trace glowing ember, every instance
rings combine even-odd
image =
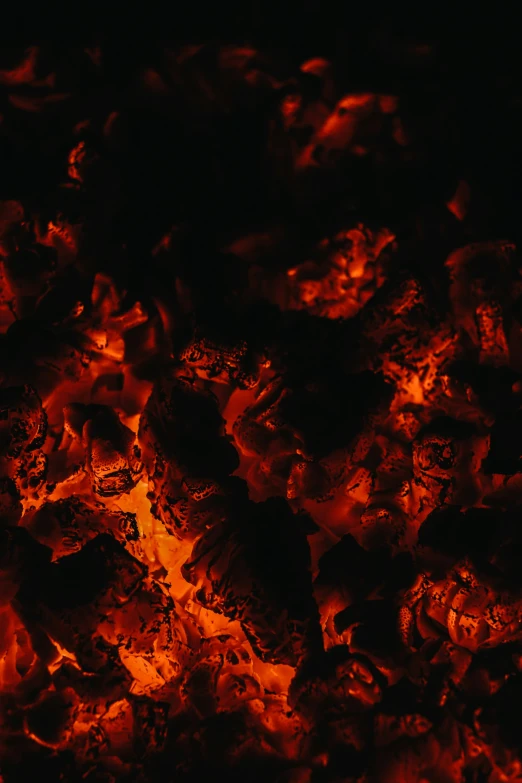
[[[522,683],[522,456],[522,268],[506,224],[489,221],[469,161],[458,171],[440,165],[454,151],[444,124],[457,121],[444,102],[421,106],[399,78],[368,88],[322,56],[291,65],[249,46],[189,44],[116,66],[108,44],[71,51],[70,62],[50,46],[5,52],[0,66],[2,102],[0,157],[26,173],[5,178],[0,218],[0,781],[202,781],[212,774],[253,783],[494,783],[522,780],[518,714]],[[436,52],[428,42],[400,43],[384,36],[373,44],[405,68],[425,68]]]

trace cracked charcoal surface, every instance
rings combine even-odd
[[[0,641],[0,780],[193,783],[213,777],[256,783],[497,783],[521,779],[522,747],[517,731],[522,677],[522,266],[520,258],[520,70],[518,41],[492,17],[471,35],[470,21],[427,25],[399,10],[375,20],[362,9],[318,10],[306,2],[296,15],[280,8],[179,14],[176,40],[140,33],[85,30],[85,46],[34,45],[0,50]]]

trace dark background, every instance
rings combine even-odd
[[[299,3],[254,2],[242,3],[193,3],[162,13],[153,7],[135,16],[124,14],[110,21],[95,12],[82,14],[70,37],[43,41],[50,60],[59,65],[63,89],[72,88],[73,98],[38,115],[11,109],[6,88],[0,86],[0,198],[20,198],[39,207],[63,178],[72,125],[92,114],[93,106],[120,109],[137,74],[146,66],[156,67],[165,48],[174,48],[184,43],[249,44],[296,68],[307,58],[321,56],[331,59],[339,89],[399,93],[413,116],[425,119],[427,161],[402,188],[401,199],[392,198],[386,207],[408,212],[412,204],[444,201],[461,177],[469,183],[479,208],[478,231],[517,238],[521,207],[522,71],[520,36],[516,20],[502,13],[489,16],[424,7],[416,12],[397,9],[307,2]],[[140,252],[158,238],[171,219],[188,220],[219,244],[236,230],[255,229],[274,214],[306,224],[315,218],[315,208],[305,215],[291,214],[294,207],[257,184],[252,168],[260,159],[259,118],[239,114],[210,132],[214,155],[223,160],[224,177],[214,176],[207,140],[194,134],[182,106],[171,106],[171,117],[131,115],[129,155],[118,163],[128,200],[120,234],[136,241]],[[75,65],[80,46],[97,42],[103,54],[103,77],[93,76]],[[42,42],[29,35],[0,51],[0,65],[5,68],[19,60],[25,44]],[[441,129],[431,123],[431,114],[438,103],[445,105]],[[132,236],[132,226],[140,222],[142,235],[153,224],[146,239]],[[326,202],[318,209],[328,215],[331,206]]]

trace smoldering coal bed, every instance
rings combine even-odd
[[[466,80],[478,61],[456,57],[456,47],[379,31],[360,63],[334,47],[327,58],[304,42],[301,48],[235,42],[154,44],[141,51],[111,39],[68,50],[48,45],[1,53],[0,155],[6,176],[0,186],[0,511],[0,780],[5,781],[200,781],[212,778],[281,783],[497,783],[522,779],[518,717],[522,676],[522,283],[517,217],[518,192],[506,161],[519,161],[520,98],[514,81],[481,82],[482,105]]]

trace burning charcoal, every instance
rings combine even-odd
[[[52,301],[53,288],[47,294],[51,302],[39,302],[43,318],[21,320],[12,325],[7,333],[8,367],[10,376],[26,381],[30,379],[44,399],[55,393],[65,380],[78,380],[96,365],[101,365],[106,371],[108,365],[121,365],[125,351],[124,335],[128,330],[146,322],[148,318],[138,301],[128,310],[122,309],[122,301],[112,280],[105,275],[97,274],[90,290],[82,290],[80,299],[76,298],[77,280],[72,290],[66,279],[58,291],[59,310]],[[57,321],[57,311],[61,317]]]
[[[415,529],[414,524],[415,518],[412,500],[412,490],[409,482],[405,481],[384,490],[380,489],[378,482],[374,483],[365,508],[360,517],[361,530],[360,537],[365,547],[372,550],[386,545],[393,551],[403,551],[411,547],[414,539]]]
[[[287,86],[279,106],[283,129],[291,140],[291,147],[294,157],[297,152],[316,130],[318,131],[330,113],[330,104],[334,98],[335,90],[331,70],[331,63],[320,58],[315,58],[302,64],[295,81]]]
[[[298,665],[315,650],[322,649],[317,609],[312,596],[308,543],[296,520],[283,500],[273,499],[261,504],[249,504],[244,506],[236,520],[217,524],[196,541],[190,560],[182,567],[183,574],[196,588],[196,598],[203,605],[230,618],[239,620],[256,653],[263,661]]]
[[[388,389],[380,376],[368,373],[350,378],[356,390],[351,408],[347,410],[340,392],[344,378],[333,373],[331,378],[304,379],[299,374],[274,378],[259,394],[256,400],[234,424],[234,436],[243,453],[249,456],[260,455],[259,471],[278,489],[284,489],[289,499],[301,496],[322,499],[330,498],[343,480],[350,465],[364,459],[371,445],[373,419],[386,400]]]
[[[413,586],[405,593],[399,613],[399,626],[404,643],[411,649],[414,645],[415,628],[423,639],[439,635],[438,628],[445,628],[452,642],[473,652],[481,648],[488,648],[519,639],[521,635],[522,606],[520,588],[513,588],[498,576],[491,578],[487,573],[481,572],[466,558],[454,565],[444,579],[420,574]]]
[[[198,635],[193,621],[173,600],[160,583],[149,579],[133,598],[132,602],[113,608],[110,614],[101,619],[98,625],[98,631],[106,643],[120,649],[120,656],[131,673],[143,684],[149,679],[161,677],[161,684],[178,676],[183,667],[191,657],[191,648],[194,644],[194,640]]]
[[[81,652],[78,658],[83,666],[81,670],[76,663],[66,662],[57,668],[53,676],[53,681],[58,690],[71,688],[78,696],[82,703],[87,705],[105,705],[109,702],[114,702],[124,698],[128,694],[132,681],[129,671],[125,668],[116,654],[101,656],[93,663],[92,651],[90,657],[83,657]],[[100,647],[100,643],[97,639],[97,646]]]
[[[251,655],[246,648],[231,636],[224,634],[204,640],[196,659],[185,675],[181,690],[182,697],[190,709],[194,710],[201,716],[205,717],[220,711],[230,711],[236,709],[243,703],[263,697],[263,689],[258,677],[254,671],[254,662]]]
[[[383,286],[371,302],[361,313],[361,326],[364,337],[361,346],[361,355],[363,364],[375,370],[381,370],[387,380],[396,384],[398,401],[403,404],[420,406],[434,402],[443,394],[442,371],[456,356],[456,337],[449,323],[444,320],[430,301],[427,288],[418,280],[407,277],[399,282]]]
[[[20,496],[15,483],[10,477],[4,477],[0,479],[0,518],[3,525],[16,525],[22,515],[23,510],[20,500]]]
[[[360,517],[360,530],[357,535],[365,547],[372,549],[384,546],[393,551],[408,549],[414,544],[416,531],[416,508],[411,483],[412,464],[411,449],[398,439],[396,431],[393,438],[378,436],[376,440],[380,450],[379,462],[371,479],[366,505]],[[406,429],[409,436],[418,429],[418,422],[414,425],[409,422],[405,422],[402,434],[406,440]]]
[[[295,306],[306,310],[314,315],[331,318],[346,318],[354,316],[372,296],[376,288],[380,287],[386,278],[385,266],[388,255],[382,252],[394,241],[394,235],[385,228],[374,233],[360,223],[356,228],[341,232],[331,240],[324,240],[319,246],[318,251],[319,259],[301,264],[287,272]]]
[[[220,481],[184,478],[181,483],[182,495],[171,501],[169,518],[161,517],[168,532],[176,537],[189,540],[210,527],[217,522],[224,521],[234,509],[247,495],[247,486],[242,480],[232,477]]]
[[[12,357],[11,372],[15,377],[26,379],[28,375],[44,396],[49,394],[63,378],[78,380],[84,371],[89,365],[91,356],[87,346],[82,345],[82,340],[71,331],[59,334],[56,329],[40,323],[27,321],[18,321],[9,329],[7,336],[7,345]],[[23,353],[26,363],[22,366],[20,357]]]
[[[522,413],[518,411],[508,412],[499,412],[490,433],[490,447],[483,467],[486,473],[493,474],[513,475],[522,472],[522,459],[518,446],[519,438],[522,433]]]
[[[332,627],[333,617],[348,604],[366,597],[381,582],[388,559],[386,551],[369,552],[359,545],[354,537],[348,534],[342,537],[338,543],[327,551],[319,560],[319,572],[314,582],[314,591],[323,621],[327,618],[327,632],[337,634]]]
[[[376,742],[377,746],[384,746],[398,740],[402,737],[418,737],[423,735],[432,729],[433,725],[425,716],[418,714],[409,714],[398,716],[380,713],[376,718]]]
[[[77,552],[89,540],[101,533],[110,532],[122,543],[133,542],[140,538],[135,514],[108,510],[100,503],[91,502],[87,503],[77,496],[72,495],[66,498],[55,501],[47,501],[36,510],[25,515],[23,521],[23,525],[37,541],[53,549],[55,559]]]
[[[205,507],[212,514],[214,502],[199,504],[212,496],[220,497],[222,484],[226,485],[229,476],[238,465],[236,452],[223,434],[223,423],[214,397],[199,390],[186,379],[178,378],[157,385],[148,401],[140,421],[139,441],[142,451],[144,464],[150,479],[150,497],[152,501],[152,513],[164,523],[169,532],[181,538],[199,532],[199,525],[206,522]]]
[[[514,256],[515,246],[507,241],[472,244],[453,252],[446,261],[451,277],[450,297],[457,326],[465,332],[479,350],[479,362],[496,366],[509,364],[508,323],[512,287],[515,280],[514,267]]]
[[[6,259],[13,248],[12,235],[20,230],[20,225],[24,217],[23,205],[16,201],[0,201],[0,332],[4,333],[8,327],[16,318],[17,305],[16,296],[17,292],[15,287],[10,285],[9,278],[9,272],[6,266]]]
[[[165,742],[167,731],[167,720],[170,704],[163,702],[158,702],[145,698],[134,699],[132,704],[134,721],[133,723],[134,739],[135,746],[138,756],[142,756],[146,753],[161,751]]]
[[[313,718],[317,710],[321,716],[332,717],[339,714],[352,712],[359,713],[372,707],[381,700],[385,682],[383,676],[378,672],[370,661],[359,655],[351,655],[347,646],[341,645],[332,648],[316,661],[312,661],[309,667],[310,671],[303,670],[302,675],[295,681],[293,700],[296,700],[296,709]],[[296,687],[301,679],[304,684],[300,688]]]
[[[230,345],[224,342],[214,342],[206,337],[196,333],[187,346],[180,352],[179,359],[190,368],[194,370],[199,377],[219,383],[233,384],[242,389],[250,389],[257,385],[259,378],[259,362],[249,349],[245,341],[237,345]]]
[[[32,496],[41,486],[45,479],[47,467],[47,458],[40,449],[46,439],[47,419],[38,396],[30,386],[5,388],[0,391],[1,436],[0,470],[4,477],[11,479],[22,497]]]
[[[410,736],[401,736],[374,755],[370,767],[372,778],[380,783],[392,783],[396,780],[410,780],[416,783],[439,776],[440,771],[444,770],[443,779],[449,783],[458,783],[462,780],[465,762],[460,734],[456,721],[449,715],[440,725],[430,730],[425,719],[417,720],[416,728],[409,731]]]
[[[97,627],[105,612],[128,601],[139,588],[146,574],[146,568],[134,558],[110,534],[100,534],[84,545],[79,552],[66,556],[48,566],[44,574],[36,573],[34,579],[26,579],[22,590],[17,597],[23,611],[36,614],[42,627],[67,650],[74,651],[88,667],[94,666],[98,669],[106,663],[108,655],[114,654],[101,637],[94,635]]]
[[[356,779],[362,774],[367,764],[366,754],[369,749],[372,736],[372,712],[381,700],[386,680],[364,656],[350,654],[347,646],[332,647],[308,672],[303,671],[303,679],[294,681],[290,697],[291,703],[295,703],[296,712],[303,716],[308,732],[308,740],[318,757],[323,757],[323,763],[333,775],[347,769],[352,770]]]
[[[3,221],[0,217],[0,230],[1,266],[0,279],[3,283],[1,298],[2,303],[12,317],[7,322],[30,314],[39,296],[43,294],[56,272],[56,253],[54,249],[36,241],[35,232],[27,227],[31,224],[24,221],[23,208],[15,202],[3,202]]]
[[[390,599],[378,597],[374,599],[370,597],[365,600],[353,603],[334,616],[334,627],[339,639],[350,639],[350,650],[355,653],[363,654],[377,666],[383,672],[393,671],[401,657],[399,639],[396,629],[396,612],[394,602]]]
[[[0,51],[0,341],[4,350],[0,378],[0,776],[5,783],[37,779],[125,783],[214,780],[293,783],[504,783],[522,776],[522,744],[517,734],[522,668],[522,475],[520,455],[522,396],[522,275],[517,252],[521,121],[517,70],[506,57],[518,35],[486,35],[489,48],[499,41],[482,79],[480,52],[454,24],[423,29],[396,9],[383,23],[336,15],[341,45],[332,40],[330,16],[300,8],[302,33],[287,41],[296,21],[278,7],[277,18],[245,10],[233,20],[211,19],[212,37],[181,23],[175,46],[105,32],[78,50],[43,46]]]
[[[40,702],[29,709],[25,718],[25,730],[27,734],[41,743],[49,747],[58,747],[66,745],[72,734],[75,715],[75,708],[77,704],[77,698],[75,693],[71,689],[60,692],[50,692],[44,695]]]
[[[65,427],[71,434],[80,439],[86,451],[87,467],[92,479],[94,492],[103,497],[117,496],[130,491],[140,478],[142,467],[139,449],[135,442],[135,435],[130,429],[122,425],[116,413],[108,406],[71,404],[64,409]]]
[[[417,515],[419,521],[434,508],[445,503],[453,502],[471,504],[478,499],[480,490],[473,476],[479,472],[482,455],[477,448],[476,433],[472,425],[445,418],[433,419],[431,424],[420,432],[413,444],[413,482],[419,505]]]
[[[475,423],[482,429],[491,425],[491,416],[514,411],[519,405],[517,385],[520,379],[519,374],[507,366],[496,367],[491,365],[477,365],[472,362],[460,360],[451,364],[445,370],[443,381],[446,387],[446,395],[445,406],[450,416]]]
[[[419,531],[417,556],[419,565],[425,570],[450,568],[466,556],[478,568],[485,568],[487,572],[492,563],[498,571],[498,576],[502,575],[514,586],[520,585],[520,568],[521,564],[519,551],[520,529],[516,511],[504,511],[485,508],[471,508],[462,513],[460,507],[448,506],[430,514],[423,523]]]
[[[8,528],[0,528],[0,600],[2,605],[8,603],[16,594],[22,582],[33,573],[39,578],[42,568],[50,558],[50,550],[36,542],[26,530],[18,527]]]
[[[385,125],[384,116],[397,114],[397,100],[392,96],[369,94],[344,96],[298,157],[296,164],[298,170],[316,166],[330,167],[338,163],[343,153],[350,153],[356,156],[363,156],[369,153],[371,149],[378,141],[378,137],[382,132]]]

